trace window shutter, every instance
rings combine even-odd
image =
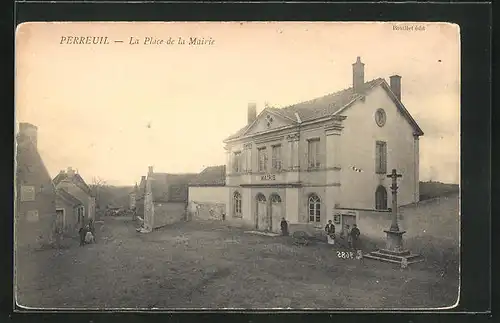
[[[387,173],[387,145],[385,142],[382,146],[382,171],[383,173]]]
[[[21,194],[20,199],[21,197],[21,202],[28,201],[35,201],[35,187],[33,186],[21,186]]]

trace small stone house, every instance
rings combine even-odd
[[[85,222],[91,219],[95,219],[96,207],[96,199],[90,188],[83,179],[80,174],[70,167],[68,167],[66,171],[62,169],[59,174],[53,180],[54,184],[57,189],[61,189],[68,193],[78,200],[83,204],[80,206],[82,210],[83,208],[84,220]]]
[[[38,131],[37,127],[28,123],[20,123],[17,139],[16,154],[15,191],[15,240],[16,251],[23,248],[34,249],[39,248],[54,242],[54,234],[56,214],[56,192],[49,173],[37,149]]]
[[[84,218],[85,220],[84,211],[84,203],[64,189],[59,187],[56,191],[56,207],[57,221],[58,227],[62,229],[64,233],[70,235],[76,235],[79,229],[84,226]]]
[[[139,185],[135,203],[137,215],[144,218],[146,230],[150,230],[180,221],[184,218],[188,199],[188,186],[190,181],[199,174],[187,173],[181,174],[155,173],[150,165],[147,177],[143,176]]]

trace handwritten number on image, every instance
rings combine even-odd
[[[337,251],[337,257],[343,259],[355,259],[355,255],[354,252],[351,252]]]

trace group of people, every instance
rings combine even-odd
[[[360,238],[360,231],[356,224],[352,224],[352,228],[347,224],[345,230],[341,231],[339,236],[344,240],[347,235],[347,243],[349,248],[356,250],[360,249],[359,236]],[[328,244],[334,245],[336,238],[335,226],[332,222],[330,219],[325,227],[325,232],[326,230]],[[289,236],[288,223],[284,216],[281,221],[281,231],[283,236]]]
[[[90,219],[88,224],[85,226],[80,228],[79,231],[80,242],[80,246],[83,246],[90,243],[95,242],[95,228],[94,223],[92,219]]]
[[[359,245],[360,230],[358,228],[356,224],[353,224],[352,228],[348,225],[346,225],[345,230],[341,231],[340,238],[345,239],[345,236],[347,236],[347,241],[348,247],[353,249],[358,250],[360,246]],[[328,244],[334,245],[336,239],[335,230],[335,226],[330,219],[325,227],[325,231],[327,235]]]

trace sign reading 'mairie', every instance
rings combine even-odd
[[[261,176],[261,180],[274,180],[272,181],[276,180],[276,175],[272,174],[265,174],[267,175],[263,175]]]

